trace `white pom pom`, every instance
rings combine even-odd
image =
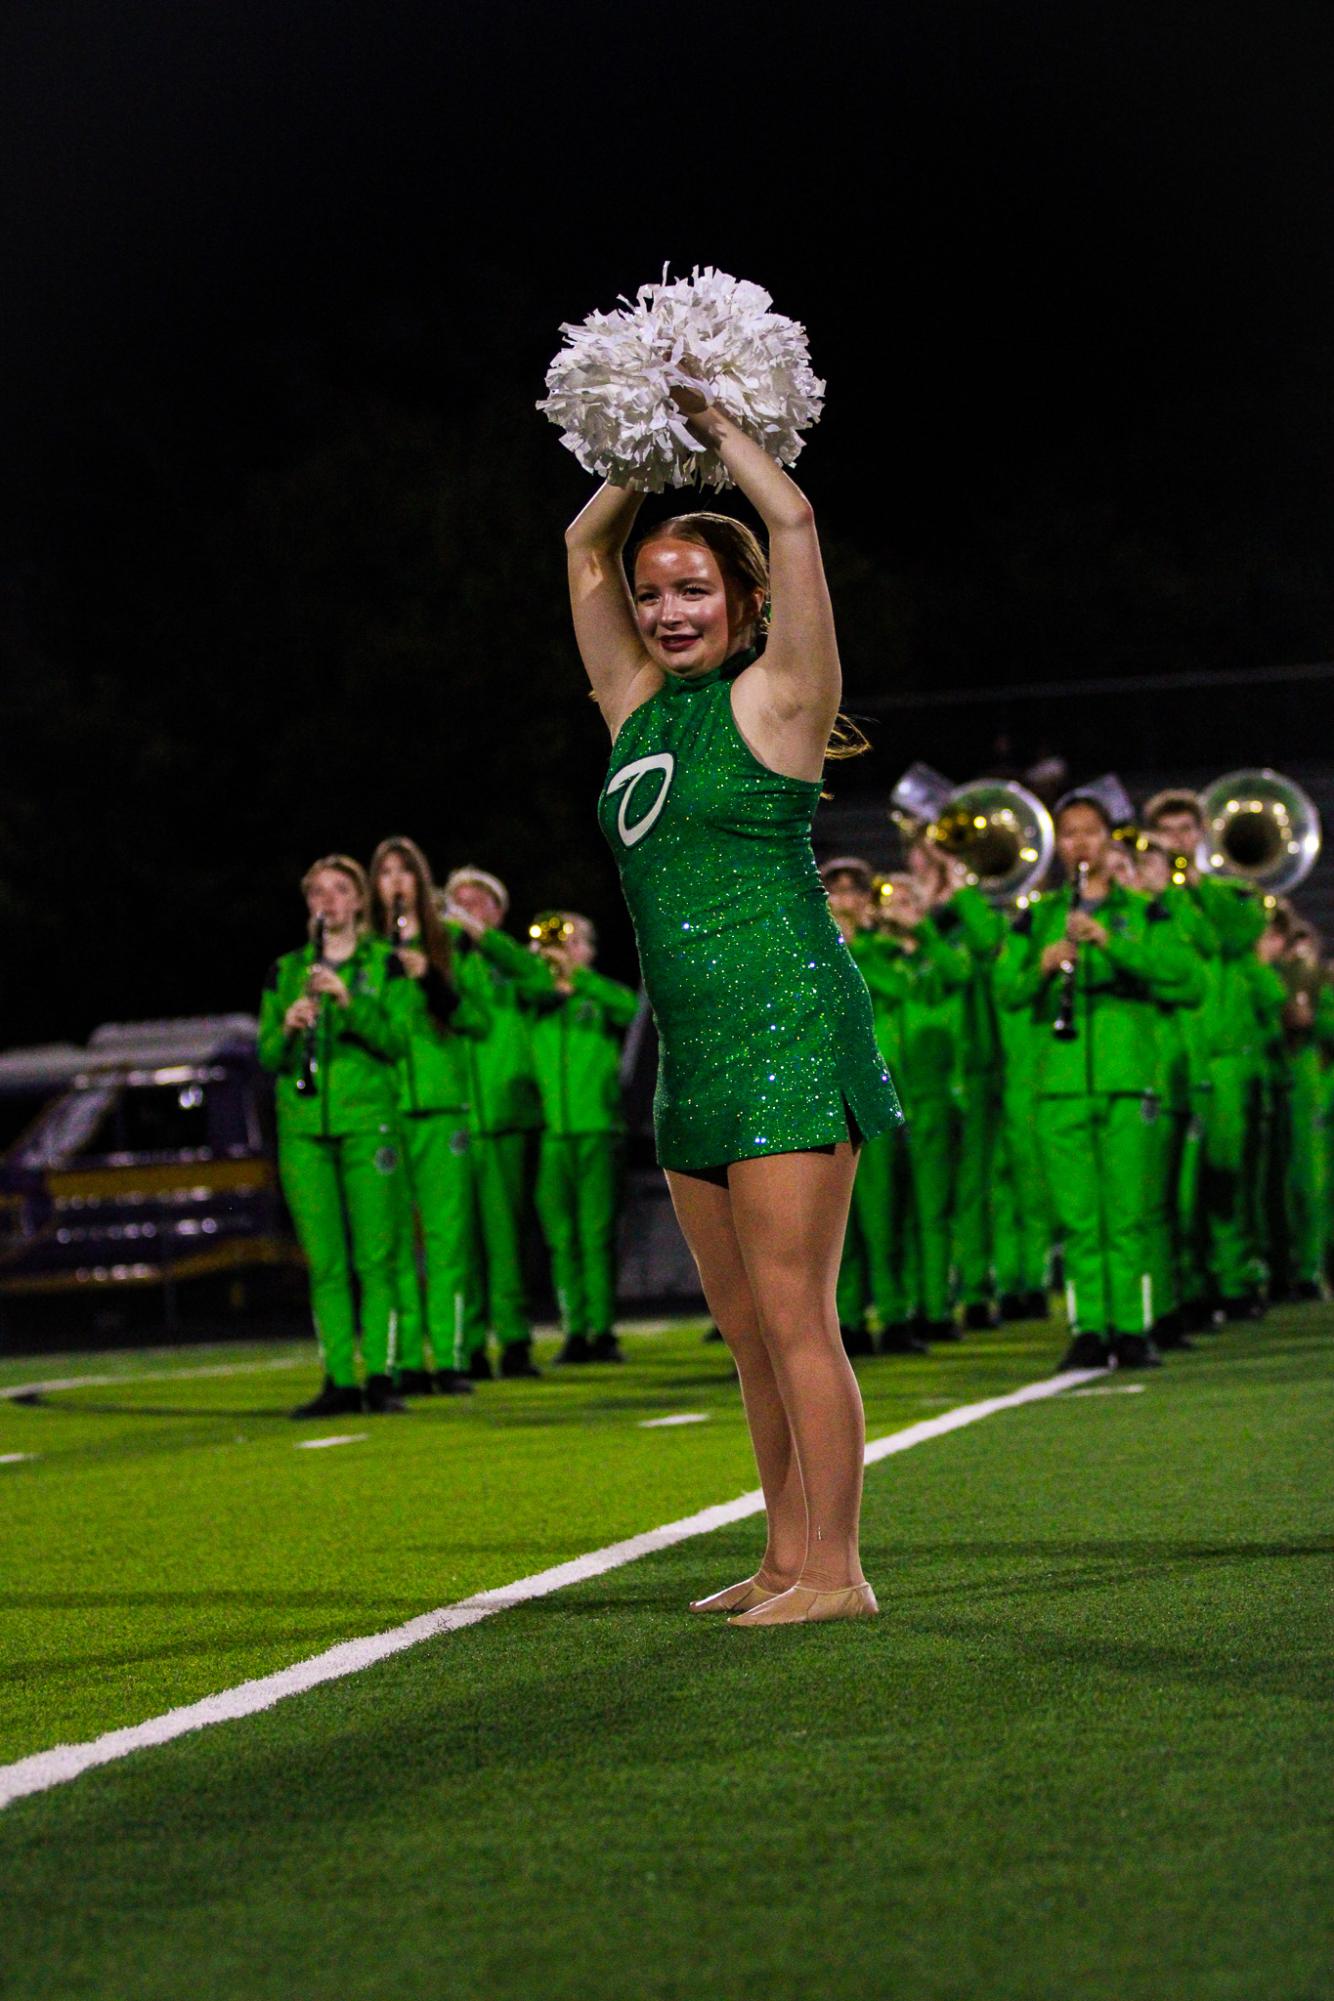
[[[803,446],[802,432],[821,417],[825,385],[812,372],[805,328],[771,309],[772,299],[761,287],[708,267],[678,281],[642,286],[634,303],[609,313],[594,312],[580,325],[562,325],[565,344],[546,373],[547,397],[536,406],[562,427],[562,441],[587,471],[622,486],[655,492],[696,482],[721,490],[732,483],[717,454],[702,447],[691,435],[669,392],[674,383],[701,387],[738,426],[783,465],[793,465]]]

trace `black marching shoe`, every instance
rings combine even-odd
[[[840,1334],[845,1352],[850,1359],[860,1358],[874,1353],[874,1345],[871,1335],[863,1328],[857,1328],[840,1323]]]
[[[962,1332],[953,1318],[946,1318],[938,1321],[920,1320],[916,1326],[916,1331],[922,1340],[928,1343],[939,1342],[958,1342],[962,1340]]]
[[[437,1370],[434,1379],[434,1393],[439,1396],[467,1396],[473,1394],[473,1386],[465,1373],[453,1368]]]
[[[1227,1321],[1257,1321],[1263,1319],[1265,1314],[1265,1305],[1261,1296],[1255,1292],[1234,1298],[1225,1298],[1220,1301],[1220,1307]]]
[[[911,1323],[890,1323],[883,1329],[880,1342],[880,1353],[885,1354],[925,1354],[929,1352],[928,1343],[919,1337]]]
[[[964,1309],[964,1325],[970,1331],[987,1331],[995,1329],[999,1323],[996,1308],[991,1301],[971,1302]]]
[[[1215,1319],[1214,1309],[1204,1300],[1185,1301],[1179,1310],[1182,1330],[1188,1334],[1217,1332],[1218,1323]]]
[[[1154,1326],[1152,1337],[1154,1345],[1162,1352],[1174,1350],[1192,1350],[1195,1344],[1189,1338],[1185,1329],[1183,1315],[1179,1309],[1174,1309],[1171,1313],[1161,1316]]]
[[[479,1347],[470,1356],[467,1369],[467,1375],[470,1381],[475,1382],[481,1381],[488,1382],[494,1380],[494,1373],[486,1352],[485,1347]]]
[[[1024,1295],[1024,1312],[1022,1317],[1029,1319],[1045,1320],[1049,1318],[1051,1312],[1049,1295],[1045,1288],[1036,1288]]]
[[[1027,1295],[1019,1292],[1005,1292],[1000,1295],[998,1306],[1001,1319],[1005,1322],[1021,1321],[1027,1316]]]
[[[337,1386],[327,1376],[322,1388],[315,1398],[291,1411],[289,1415],[293,1420],[315,1419],[363,1413],[362,1390],[356,1386]]]
[[[618,1338],[613,1331],[605,1331],[593,1336],[591,1358],[595,1362],[608,1363],[623,1363],[625,1358]]]
[[[398,1394],[403,1397],[416,1396],[428,1396],[434,1394],[436,1389],[435,1380],[431,1373],[424,1369],[401,1369],[396,1372],[395,1385]]]
[[[394,1392],[393,1380],[386,1374],[372,1374],[367,1377],[365,1387],[365,1409],[367,1414],[382,1415],[407,1414],[407,1406]]]
[[[557,1365],[585,1363],[592,1359],[592,1345],[586,1335],[580,1333],[568,1335],[555,1359]]]
[[[500,1355],[499,1373],[502,1379],[540,1378],[541,1372],[532,1361],[531,1340],[523,1339],[503,1346]]]
[[[1297,1282],[1292,1288],[1291,1296],[1294,1301],[1303,1303],[1320,1302],[1326,1300],[1329,1295],[1320,1280],[1306,1279]]]
[[[1119,1334],[1113,1333],[1110,1344],[1117,1369],[1141,1369],[1161,1366],[1161,1359],[1151,1339],[1143,1334],[1131,1333]]]
[[[1109,1364],[1110,1358],[1107,1345],[1100,1335],[1090,1332],[1084,1332],[1075,1336],[1057,1367],[1056,1373],[1079,1369],[1106,1368]]]

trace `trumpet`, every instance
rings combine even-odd
[[[930,767],[919,763],[910,767],[891,793],[890,816],[908,841],[924,837],[963,863],[969,879],[993,905],[1014,902],[1034,888],[1050,867],[1055,847],[1054,825],[1046,807],[1030,790],[1014,781],[982,778],[958,787]]]
[[[1200,801],[1204,831],[1196,859],[1200,871],[1247,881],[1273,898],[1288,892],[1304,880],[1320,855],[1322,835],[1319,812],[1308,794],[1294,781],[1270,769],[1262,768],[1226,773],[1205,790]]]
[[[315,1095],[318,1088],[319,1050],[319,1017],[304,1032],[300,1062],[295,1084],[296,1094],[306,1097]],[[314,965],[323,965],[325,950],[325,918],[315,917],[312,934],[314,946]]]
[[[575,933],[575,925],[565,912],[550,911],[539,914],[529,925],[528,933],[532,949],[542,952],[556,949],[568,943]]]

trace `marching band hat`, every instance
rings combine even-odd
[[[1052,814],[1058,818],[1065,809],[1076,804],[1088,804],[1103,818],[1110,831],[1133,824],[1135,817],[1133,805],[1119,777],[1114,773],[1106,773],[1068,791],[1058,799]]]

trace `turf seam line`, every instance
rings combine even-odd
[[[462,1630],[502,1611],[539,1599],[690,1539],[736,1523],[763,1511],[763,1494],[757,1489],[532,1575],[416,1617],[382,1633],[346,1641],[291,1666],[77,1745],[58,1745],[0,1768],[0,1809],[21,1798],[65,1784],[94,1768],[213,1725],[260,1713],[284,1699],[362,1671],[402,1651],[450,1632]],[[865,1452],[869,1466],[1000,1412],[1048,1399],[1104,1375],[1102,1370],[1066,1371],[993,1398],[960,1406],[870,1442]]]

